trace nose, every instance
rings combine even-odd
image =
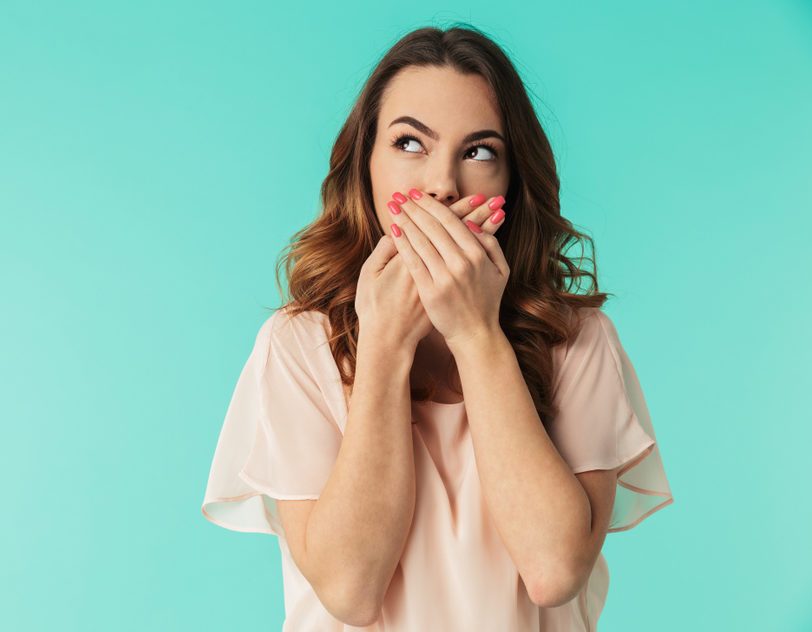
[[[460,199],[460,193],[457,185],[458,175],[456,163],[456,154],[451,150],[443,152],[435,152],[430,163],[425,163],[422,177],[417,179],[422,181],[422,189],[438,201],[448,206]]]
[[[458,197],[455,193],[446,193],[444,194],[430,193],[431,196],[445,205],[449,206],[455,202]]]
[[[433,188],[422,189],[428,192],[432,197],[443,204],[448,207],[450,206],[459,199],[459,195],[455,187],[446,187],[441,190],[438,186]]]

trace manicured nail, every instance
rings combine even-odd
[[[402,233],[397,224],[393,223],[392,225],[391,223],[391,230],[394,236],[396,237],[400,237]]]
[[[505,200],[504,196],[499,195],[492,200],[488,205],[491,210],[496,210],[500,208],[504,204]]]
[[[502,220],[505,215],[505,213],[503,210],[499,209],[491,215],[490,220],[493,224],[497,224],[498,223]]]
[[[400,204],[401,204],[406,202],[408,198],[401,193],[399,192],[395,192],[392,196],[394,200]]]
[[[415,188],[413,188],[409,190],[409,196],[413,198],[414,199],[419,199],[422,197],[422,193],[418,190]]]
[[[477,225],[477,224],[470,220],[466,220],[466,223],[470,229],[474,232],[478,233],[482,233],[483,232],[480,226]]]
[[[478,194],[470,199],[470,203],[471,207],[475,207],[479,206],[484,203],[487,198],[484,194]]]
[[[401,213],[402,210],[397,203],[393,201],[389,201],[387,204],[392,214],[397,214]]]

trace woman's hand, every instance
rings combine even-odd
[[[355,306],[361,328],[375,331],[377,336],[392,336],[393,342],[415,348],[418,342],[430,332],[433,325],[425,310],[412,277],[399,253],[391,236],[385,235],[362,266],[356,291]],[[463,221],[471,221],[482,229],[484,233],[492,235],[503,224],[501,220],[495,223],[489,221],[493,213],[484,202],[488,199],[480,195],[468,196],[445,208],[450,211],[463,229],[467,231]]]
[[[391,236],[384,235],[361,267],[355,298],[355,306],[361,335],[371,332],[371,338],[384,344],[401,346],[412,350],[416,349],[418,342],[430,332],[432,325],[422,305],[411,276],[403,263]]]
[[[391,215],[402,235],[394,237],[394,242],[415,284],[421,302],[434,327],[443,335],[449,347],[465,339],[499,328],[499,308],[509,274],[509,267],[497,239],[489,232],[475,230],[479,227],[476,223],[465,225],[452,210],[422,191],[411,189],[409,199],[396,191],[389,209],[400,208],[405,212]]]

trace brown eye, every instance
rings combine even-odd
[[[397,138],[392,142],[392,146],[397,148],[407,153],[418,153],[420,152],[409,151],[402,148],[403,144],[411,141],[420,142],[416,137],[409,135],[402,135]]]
[[[484,159],[475,159],[474,162],[493,162],[498,160],[499,153],[493,145],[485,142],[481,142],[470,147],[466,150],[464,155],[466,156],[476,150],[485,149],[493,155],[493,157]],[[418,151],[405,150],[404,145],[408,146],[409,142],[413,141],[421,146],[420,140],[412,135],[404,134],[396,138],[392,141],[391,146],[406,153],[421,153]]]
[[[476,161],[483,162],[494,161],[498,159],[498,153],[494,147],[486,143],[481,143],[471,147],[466,151],[466,155],[470,153],[475,150],[485,149],[493,155],[493,157],[482,160],[474,160]]]

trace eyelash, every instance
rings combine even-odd
[[[498,150],[491,144],[485,141],[481,141],[468,147],[465,151],[466,154],[477,147],[485,147],[494,154],[494,158],[486,160],[475,160],[475,162],[492,162],[497,160],[499,156]],[[391,146],[406,153],[416,153],[414,152],[407,152],[398,146],[405,140],[413,140],[419,143],[421,140],[410,134],[404,134],[397,137],[392,141]]]

